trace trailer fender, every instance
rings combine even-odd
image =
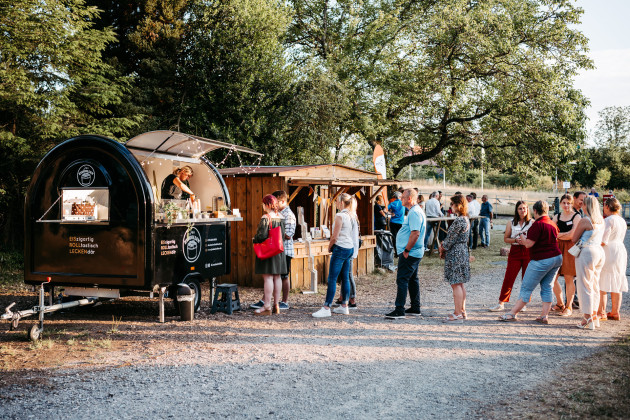
[[[196,273],[191,273],[186,276],[181,281],[174,283],[172,291],[173,290],[176,292],[178,283],[183,283],[189,286],[195,293],[194,309],[195,313],[199,310],[201,303],[202,298],[201,287],[201,283],[203,279],[200,274]],[[173,299],[176,300],[176,294],[177,293],[173,293]]]

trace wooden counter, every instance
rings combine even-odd
[[[308,261],[305,243],[296,241],[294,244],[294,256],[291,263],[291,288],[310,289],[310,273],[308,267]],[[367,235],[362,237],[363,243],[359,250],[358,257],[353,262],[353,272],[354,276],[364,275],[370,273],[374,270],[374,255],[376,244],[376,235]],[[311,251],[314,256],[314,262],[318,275],[318,283],[322,284],[326,284],[330,259],[330,254],[328,251],[329,240],[325,239],[317,239],[311,242]]]

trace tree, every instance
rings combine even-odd
[[[598,113],[599,118],[594,135],[597,145],[604,148],[626,148],[630,147],[630,106],[623,107],[621,106],[612,106],[605,108]]]
[[[116,138],[124,137],[139,122],[139,117],[131,115],[121,117],[112,115],[110,107],[119,104],[129,82],[101,60],[101,54],[106,45],[114,40],[114,34],[110,29],[97,30],[93,29],[93,20],[99,12],[93,7],[86,7],[82,0],[70,0],[50,2],[36,2],[25,0],[0,0],[0,174],[0,225],[4,244],[9,247],[19,247],[22,241],[21,232],[24,195],[31,175],[44,152],[63,139],[86,131]]]
[[[290,39],[291,45],[296,49],[295,60],[315,59],[353,88],[351,120],[345,128],[372,145],[383,144],[394,176],[408,165],[426,160],[453,161],[463,150],[485,148],[487,160],[503,164],[506,169],[524,173],[554,168],[557,164],[571,160],[577,148],[584,140],[584,108],[587,101],[571,84],[578,70],[593,67],[585,53],[588,39],[572,25],[578,24],[581,11],[568,0],[535,1],[531,0],[492,0],[481,2],[466,0],[405,0],[314,2],[302,0],[293,2],[296,11]],[[412,153],[405,153],[412,139],[416,146]]]
[[[291,67],[287,65],[281,41],[288,23],[288,11],[277,3],[264,0],[231,0],[218,2],[197,2],[189,11],[188,28],[183,46],[182,59],[178,72],[183,86],[182,97],[186,97],[178,111],[181,130],[209,137],[222,139],[253,148],[265,154],[265,163],[270,164],[287,159],[283,146],[285,142],[287,107],[291,95],[294,80]]]
[[[616,189],[630,188],[630,107],[610,106],[599,112],[599,117],[594,134],[596,147],[585,150],[574,177],[577,181],[586,186],[595,186]],[[607,180],[605,174],[609,175]]]

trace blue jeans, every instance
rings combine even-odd
[[[479,221],[479,225],[481,244],[487,246],[489,246],[490,242],[490,219],[488,218],[484,218]]]
[[[562,254],[558,256],[541,260],[531,260],[528,265],[525,273],[523,277],[520,291],[519,298],[525,302],[529,302],[532,293],[536,286],[540,284],[541,288],[540,292],[542,301],[547,303],[552,302],[553,293],[552,292],[552,286],[555,278],[562,264]]]
[[[421,258],[417,258],[409,256],[405,259],[402,253],[399,256],[397,274],[396,280],[397,284],[397,292],[395,304],[397,309],[404,309],[407,297],[407,290],[409,294],[412,308],[416,309],[420,309],[420,291],[418,275],[418,268]]]
[[[330,307],[333,303],[336,291],[336,286],[337,278],[340,277],[341,282],[342,294],[345,305],[348,301],[348,298],[350,286],[349,281],[349,273],[352,266],[352,257],[354,252],[354,248],[343,248],[337,245],[333,245],[329,268],[329,272],[327,281],[328,287],[324,306]]]

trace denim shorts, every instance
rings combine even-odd
[[[537,285],[541,285],[541,298],[543,302],[552,302],[553,297],[552,286],[555,278],[562,264],[562,254],[558,256],[541,260],[531,260],[528,265],[522,281],[519,298],[525,302],[529,302],[532,293]]]

